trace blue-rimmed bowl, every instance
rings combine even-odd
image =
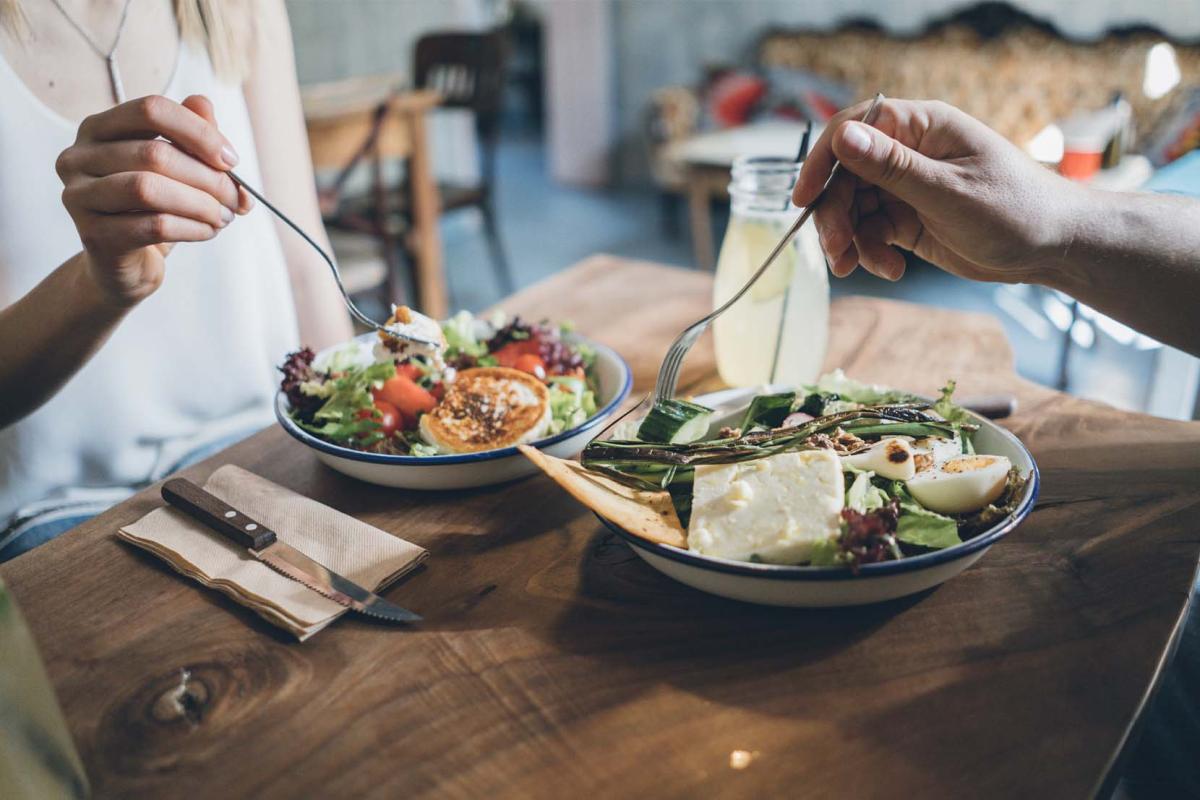
[[[514,447],[465,454],[422,457],[368,453],[326,442],[299,427],[291,417],[289,401],[283,392],[278,392],[275,401],[276,417],[285,431],[312,450],[321,462],[348,476],[383,486],[422,490],[442,490],[478,487],[511,481],[536,472],[538,468]],[[612,415],[629,394],[632,383],[632,373],[624,359],[611,348],[574,334],[568,334],[566,339],[593,347],[596,355],[593,371],[597,384],[597,413],[580,425],[530,444],[554,456],[567,458],[578,452]]]
[[[703,555],[682,549],[645,540],[600,517],[606,526],[621,536],[643,560],[661,573],[701,591],[741,601],[777,606],[822,607],[861,605],[898,598],[937,586],[971,566],[1032,511],[1038,494],[1040,473],[1030,453],[1013,434],[988,419],[974,416],[980,428],[971,439],[978,453],[1006,456],[1028,480],[1017,508],[993,527],[956,546],[895,561],[864,565],[855,573],[845,568],[774,565],[744,562]],[[734,389],[701,396],[695,401],[716,408],[745,393],[743,389]]]

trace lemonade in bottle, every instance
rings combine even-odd
[[[747,294],[713,322],[717,367],[723,381],[732,386],[750,386],[771,383],[798,385],[816,380],[826,352],[829,310],[829,288],[825,261],[813,224],[806,224]],[[801,211],[791,204],[790,194],[801,165],[788,159],[744,156],[735,160],[732,170],[730,219],[717,262],[713,300],[716,308],[738,291],[762,263]]]

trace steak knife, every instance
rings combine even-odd
[[[419,622],[422,617],[388,601],[331,570],[279,539],[274,532],[194,483],[183,478],[172,478],[163,484],[161,492],[165,500],[197,521],[218,532],[235,543],[247,548],[253,556],[282,574],[355,611],[395,623]]]

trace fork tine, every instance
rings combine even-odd
[[[707,320],[701,320],[685,329],[671,346],[660,369],[658,380],[656,386],[656,400],[668,399],[674,394],[683,361],[692,346],[707,326]]]
[[[660,370],[656,387],[656,402],[664,399],[668,399],[673,395],[677,381],[679,371],[686,349],[673,345],[668,353]]]
[[[656,386],[656,393],[661,396],[668,390],[668,385],[674,382],[672,376],[675,370],[678,359],[678,349],[674,344],[668,351],[661,366],[657,377]]]

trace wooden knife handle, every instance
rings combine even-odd
[[[1013,394],[994,394],[965,398],[960,405],[988,419],[1001,419],[1011,416],[1016,412],[1017,400]]]
[[[236,543],[257,552],[277,541],[275,533],[192,482],[181,478],[171,478],[163,484],[161,491],[164,500],[203,524],[215,530]]]

